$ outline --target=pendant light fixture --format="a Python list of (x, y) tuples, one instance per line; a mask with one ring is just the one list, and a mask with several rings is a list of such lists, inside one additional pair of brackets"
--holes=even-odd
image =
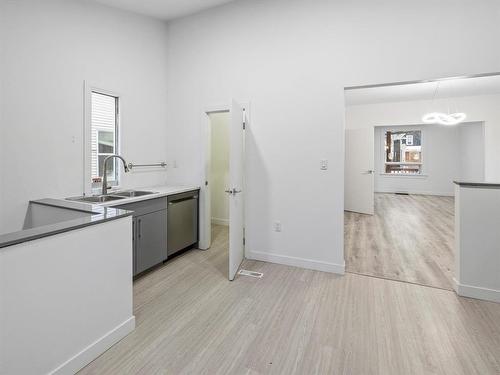
[[(422, 117), (422, 121), (427, 124), (438, 124), (447, 126), (451, 126), (456, 125), (462, 122), (467, 118), (466, 114), (462, 112), (458, 112), (450, 113), (449, 108), (448, 109), (448, 113), (440, 112), (431, 112), (427, 113)], [(438, 80), (434, 94), (432, 104), (434, 104), (436, 99), (438, 90), (441, 83)]]

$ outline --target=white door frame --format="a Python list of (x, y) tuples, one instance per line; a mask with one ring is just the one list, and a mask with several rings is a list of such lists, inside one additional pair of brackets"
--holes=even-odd
[[(199, 249), (206, 250), (210, 248), (211, 242), (211, 224), (210, 177), (211, 151), (211, 124), (209, 114), (213, 113), (230, 112), (232, 105), (230, 100), (226, 103), (206, 106), (201, 112), (201, 130), (202, 140), (201, 165), (200, 194), (200, 212), (199, 219), (200, 223), (199, 238)], [(250, 120), (250, 113), (249, 115), (250, 106), (248, 101), (238, 101), (245, 111), (247, 124)], [(246, 206), (246, 194), (244, 197), (244, 206)], [(246, 160), (246, 155), (244, 152), (244, 163)]]

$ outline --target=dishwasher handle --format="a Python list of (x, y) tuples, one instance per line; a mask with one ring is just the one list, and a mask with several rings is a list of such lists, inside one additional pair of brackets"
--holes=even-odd
[(189, 200), (198, 199), (198, 195), (194, 195), (196, 196), (193, 196), (182, 198), (175, 200), (170, 201), (169, 200), (168, 205), (172, 205), (183, 202)]

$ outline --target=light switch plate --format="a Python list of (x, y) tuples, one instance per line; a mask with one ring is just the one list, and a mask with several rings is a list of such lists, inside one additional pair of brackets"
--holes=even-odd
[(282, 225), (280, 221), (275, 221), (273, 224), (273, 228), (275, 232), (281, 232), (282, 230)]
[(320, 162), (320, 169), (323, 170), (327, 170), (328, 168), (328, 160), (326, 159), (322, 159)]

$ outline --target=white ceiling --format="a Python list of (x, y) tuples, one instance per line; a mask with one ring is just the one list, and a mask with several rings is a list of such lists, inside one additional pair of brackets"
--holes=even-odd
[(169, 20), (195, 13), (199, 11), (213, 7), (233, 1), (234, 0), (93, 0), (95, 1), (110, 6), (123, 9), (134, 12), (165, 20)]
[[(495, 76), (461, 79), (455, 79), (436, 82), (431, 82), (370, 88), (345, 90), (346, 106), (392, 102), (422, 100), (432, 100), (436, 91), (436, 98), (458, 97), (484, 95), (500, 94), (500, 75)], [(438, 85), (438, 91), (435, 90)]]

